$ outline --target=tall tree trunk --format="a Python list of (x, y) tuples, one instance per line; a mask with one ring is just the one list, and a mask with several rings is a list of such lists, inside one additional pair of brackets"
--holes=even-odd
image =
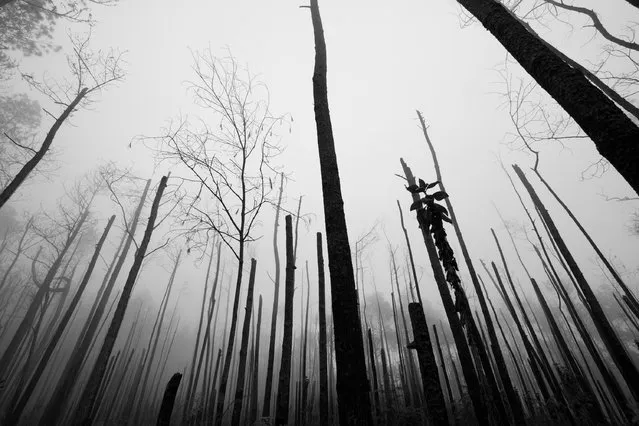
[(636, 166), (639, 162), (639, 148), (636, 143), (639, 138), (639, 129), (612, 100), (590, 82), (582, 72), (566, 63), (533, 34), (502, 4), (495, 0), (458, 0), (458, 2), (480, 21), (497, 39), (542, 88), (548, 92), (576, 122), (593, 141), (600, 154), (610, 162), (638, 194), (639, 192), (639, 170)]
[(155, 225), (161, 199), (168, 180), (167, 176), (162, 176), (152, 206), (146, 229), (141, 242), (135, 254), (133, 263), (119, 299), (117, 307), (103, 343), (84, 390), (79, 400), (73, 423), (77, 425), (90, 426), (92, 422), (90, 414), (95, 403), (96, 392), (104, 376), (105, 368), (124, 318), (133, 287), (145, 256)]
[(328, 251), (337, 369), (337, 388), (340, 425), (370, 425), (372, 421), (362, 330), (359, 316), (358, 297), (355, 284), (351, 254), (344, 211), (339, 172), (335, 150), (327, 93), (327, 60), (325, 39), (317, 0), (311, 0), (310, 4), (315, 43), (315, 65), (313, 77), (313, 91), (322, 184), (324, 212)]
[[(476, 417), (480, 424), (489, 424), (488, 411), (483, 399), (482, 394), (483, 394), (477, 373), (457, 310), (456, 306), (452, 299), (446, 278), (438, 257), (437, 250), (430, 234), (429, 225), (425, 220), (424, 216), (418, 212), (417, 216), (435, 279), (453, 335), (458, 353), (464, 376), (471, 399)], [(416, 180), (410, 169), (402, 159), (400, 159), (408, 184), (409, 185), (416, 185)], [(417, 201), (419, 198), (417, 194), (413, 194), (413, 202)]]
[(88, 92), (88, 88), (82, 88), (76, 96), (55, 121), (48, 132), (41, 146), (31, 159), (28, 160), (8, 185), (4, 188), (0, 194), (0, 209), (8, 201), (44, 157), (49, 150), (58, 131), (62, 125), (72, 113)]
[(182, 373), (175, 373), (171, 378), (167, 384), (161, 404), (156, 425), (159, 426), (169, 426), (176, 397), (182, 377)]
[[(319, 350), (320, 400), (319, 410), (320, 420), (320, 426), (326, 426), (329, 424), (328, 411), (328, 372), (326, 322), (325, 301), (325, 284), (324, 263), (322, 241), (322, 234), (318, 231), (316, 235), (317, 241), (318, 282), (319, 296), (318, 308), (319, 312)], [(369, 330), (369, 340), (370, 338), (370, 328)]]
[(49, 342), (45, 350), (28, 383), (24, 389), (21, 397), (16, 403), (11, 405), (11, 414), (4, 420), (4, 424), (9, 425), (17, 424), (24, 409), (41, 377), (44, 370), (47, 366), (53, 352), (58, 344), (63, 333), (70, 321), (86, 287), (99, 257), (100, 252), (116, 216), (111, 216), (100, 239), (97, 244), (84, 276), (72, 300)]
[(273, 304), (271, 316), (271, 322), (269, 340), (269, 344), (264, 400), (262, 410), (262, 417), (270, 417), (271, 409), (271, 395), (277, 391), (273, 387), (273, 377), (277, 328), (278, 307), (280, 288), (280, 273), (281, 269), (278, 243), (277, 241), (281, 203), (282, 199), (284, 174), (282, 172), (280, 176), (281, 181), (275, 215), (273, 238), (273, 247), (275, 267), (274, 290)]
[(244, 397), (244, 391), (246, 372), (246, 362), (248, 354), (248, 348), (250, 332), (251, 318), (253, 307), (253, 296), (255, 280), (256, 260), (251, 258), (251, 263), (248, 287), (244, 320), (241, 339), (239, 364), (236, 384), (236, 388), (233, 406), (233, 411), (231, 423), (234, 426), (239, 426)]
[(418, 283), (418, 279), (412, 250), (407, 230), (404, 223), (403, 213), (401, 207), (399, 200), (397, 200), (397, 204), (399, 212), (400, 220), (401, 227), (404, 235), (407, 247), (409, 259), (415, 287), (417, 294), (419, 303), (423, 306), (423, 303), (420, 290)]
[(577, 283), (585, 298), (594, 323), (611, 356), (627, 383), (635, 399), (639, 399), (639, 372), (629, 356), (622, 342), (616, 334), (595, 295), (561, 236), (550, 215), (522, 171), (516, 164), (512, 166), (528, 192), (549, 230), (559, 250), (566, 261)]
[(284, 320), (284, 330), (282, 344), (281, 364), (280, 368), (279, 377), (275, 424), (278, 425), (286, 425), (288, 422), (291, 370), (293, 334), (293, 301), (295, 278), (295, 269), (293, 248), (292, 221), (291, 215), (286, 215), (285, 219), (286, 245), (285, 295)]
[[(369, 353), (371, 365), (372, 374), (373, 382), (372, 390), (374, 403), (374, 413), (375, 411), (374, 420), (375, 422), (379, 422), (381, 420), (380, 415), (380, 401), (379, 397), (380, 391), (378, 382), (376, 362), (375, 361), (375, 354), (371, 329), (369, 328), (367, 332), (369, 349)], [(320, 423), (323, 426), (327, 425), (329, 423), (326, 421), (322, 422), (322, 418), (320, 417)], [(321, 417), (322, 413), (320, 410), (320, 415)], [(320, 399), (320, 405), (322, 402)], [(321, 381), (320, 384), (321, 387)]]

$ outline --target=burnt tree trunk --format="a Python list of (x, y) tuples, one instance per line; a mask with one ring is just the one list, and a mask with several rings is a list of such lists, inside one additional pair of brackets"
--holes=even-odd
[(322, 181), (323, 200), (329, 263), (337, 372), (337, 389), (340, 424), (344, 426), (351, 425), (370, 425), (372, 421), (371, 408), (361, 323), (359, 314), (358, 297), (354, 278), (351, 251), (349, 243), (338, 168), (329, 109), (327, 89), (327, 60), (325, 39), (317, 0), (311, 0), (310, 4), (315, 43), (315, 65), (313, 77), (313, 86), (314, 106)]

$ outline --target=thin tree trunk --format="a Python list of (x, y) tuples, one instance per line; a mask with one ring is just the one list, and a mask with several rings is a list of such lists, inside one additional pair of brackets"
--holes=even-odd
[(76, 96), (55, 121), (48, 132), (41, 146), (31, 159), (29, 159), (8, 185), (4, 188), (0, 194), (0, 209), (10, 199), (24, 181), (40, 162), (49, 150), (58, 131), (62, 125), (72, 113), (88, 92), (88, 88), (82, 88)]
[(285, 218), (286, 242), (286, 265), (285, 284), (284, 331), (282, 343), (282, 350), (277, 399), (276, 418), (276, 425), (286, 425), (288, 421), (289, 401), (290, 391), (292, 343), (293, 323), (293, 299), (295, 275), (295, 270), (293, 249), (292, 218), (288, 214)]
[(168, 180), (167, 176), (162, 176), (152, 206), (146, 229), (141, 242), (135, 254), (133, 263), (121, 294), (117, 307), (98, 356), (81, 397), (74, 418), (74, 425), (90, 426), (92, 422), (90, 414), (95, 402), (96, 393), (105, 371), (106, 364), (114, 345), (125, 314), (135, 281), (145, 256), (155, 225), (161, 199)]
[(537, 37), (528, 31), (522, 23), (502, 4), (495, 0), (458, 0), (458, 2), (480, 21), (498, 40), (543, 89), (547, 91), (568, 113), (593, 141), (601, 155), (610, 162), (638, 194), (639, 190), (639, 151), (636, 142), (639, 138), (639, 128), (602, 92), (586, 79), (583, 73), (573, 68), (554, 53)]
[(362, 331), (359, 315), (358, 298), (354, 278), (352, 260), (344, 211), (340, 180), (334, 143), (327, 93), (327, 59), (325, 39), (317, 0), (311, 0), (310, 4), (315, 43), (315, 65), (313, 77), (313, 90), (323, 195), (324, 212), (328, 250), (335, 343), (335, 351), (337, 363), (337, 388), (340, 425), (371, 425), (372, 419)]
[(240, 424), (240, 420), (244, 397), (244, 391), (246, 372), (246, 363), (248, 352), (248, 348), (250, 332), (251, 318), (253, 307), (253, 298), (256, 268), (256, 260), (251, 258), (251, 264), (244, 320), (241, 339), (240, 354), (234, 402), (233, 407), (233, 412), (231, 424), (237, 426)]
[(451, 412), (453, 419), (453, 423), (454, 423), (456, 415), (455, 416), (456, 408), (455, 400), (453, 395), (449, 377), (447, 371), (446, 363), (443, 355), (436, 326), (434, 323), (432, 326), (438, 353), (441, 363), (442, 367), (442, 371), (444, 378), (450, 403)]

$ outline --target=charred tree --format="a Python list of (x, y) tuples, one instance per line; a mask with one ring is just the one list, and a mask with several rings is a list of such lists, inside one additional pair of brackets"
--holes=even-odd
[(362, 330), (359, 314), (358, 297), (354, 277), (351, 253), (344, 211), (339, 174), (329, 109), (327, 89), (327, 59), (325, 39), (317, 0), (311, 0), (310, 6), (315, 40), (315, 64), (313, 78), (313, 93), (322, 183), (324, 212), (329, 263), (337, 372), (337, 390), (340, 425), (370, 425), (372, 421)]

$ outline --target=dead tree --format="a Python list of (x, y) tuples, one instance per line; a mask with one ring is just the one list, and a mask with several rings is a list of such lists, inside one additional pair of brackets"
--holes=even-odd
[(372, 421), (368, 379), (366, 369), (365, 357), (357, 294), (342, 198), (340, 181), (329, 109), (327, 89), (327, 59), (325, 39), (317, 0), (311, 0), (310, 6), (315, 40), (315, 64), (313, 78), (313, 90), (315, 115), (322, 182), (324, 213), (328, 251), (336, 357), (337, 363), (337, 388), (340, 425), (370, 425)]

